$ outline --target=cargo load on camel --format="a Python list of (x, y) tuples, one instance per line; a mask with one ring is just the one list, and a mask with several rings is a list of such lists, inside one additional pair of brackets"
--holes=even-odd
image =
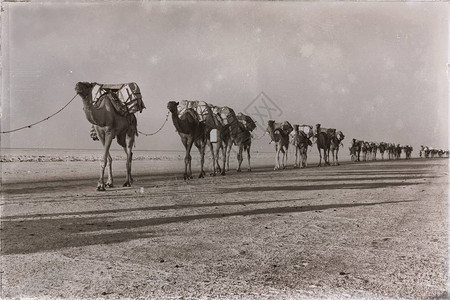
[(136, 83), (132, 82), (131, 83), (113, 84), (102, 84), (96, 83), (92, 90), (92, 99), (95, 106), (97, 102), (101, 97), (106, 95), (110, 100), (116, 110), (120, 115), (124, 116), (136, 113), (137, 112), (141, 112), (145, 107), (139, 87)]
[(242, 113), (238, 113), (237, 116), (238, 121), (242, 124), (243, 124), (246, 129), (250, 131), (253, 131), (256, 127), (256, 122), (249, 116)]
[[(213, 105), (203, 101), (191, 100), (182, 100), (178, 106), (178, 113), (179, 115), (183, 114), (186, 110), (191, 109), (195, 110), (199, 117), (199, 121), (208, 123), (212, 121), (215, 123), (219, 122), (221, 126), (226, 126), (237, 120), (236, 116), (234, 112), (231, 108), (227, 107), (221, 107)], [(215, 128), (214, 124), (207, 124), (214, 128)], [(209, 115), (212, 118), (208, 118)]]

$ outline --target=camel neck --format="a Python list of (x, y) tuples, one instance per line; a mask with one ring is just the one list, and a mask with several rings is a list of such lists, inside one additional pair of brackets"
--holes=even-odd
[(176, 132), (183, 133), (189, 133), (187, 132), (186, 132), (185, 127), (182, 121), (179, 117), (177, 113), (175, 113), (171, 112), (172, 116), (172, 120), (176, 130), (178, 131)]
[(86, 117), (90, 123), (95, 124), (93, 125), (98, 125), (93, 114), (93, 110), (92, 95), (89, 93), (90, 94), (84, 97), (83, 96), (81, 97), (83, 102), (83, 110), (85, 113)]
[(276, 139), (274, 133), (274, 129), (272, 127), (268, 127), (268, 132), (271, 138), (275, 143), (276, 141)]

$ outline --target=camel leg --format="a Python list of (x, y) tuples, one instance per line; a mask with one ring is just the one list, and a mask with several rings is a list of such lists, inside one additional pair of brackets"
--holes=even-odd
[(340, 165), (338, 161), (338, 148), (336, 151), (336, 165)]
[(297, 145), (295, 148), (295, 157), (294, 168), (297, 168), (298, 166), (297, 161), (298, 163), (298, 154), (299, 148)]
[(277, 143), (275, 146), (276, 153), (275, 160), (275, 166), (274, 170), (278, 170), (279, 168), (279, 151)]
[(319, 162), (318, 167), (320, 167), (321, 166), (322, 156), (321, 150), (319, 146), (320, 145), (317, 146), (319, 153)]
[(185, 165), (184, 180), (188, 179), (192, 179), (191, 162), (191, 157), (190, 153), (192, 146), (193, 141), (185, 139), (182, 140), (186, 150), (185, 159)]
[(104, 137), (101, 138), (101, 142), (103, 143), (104, 147), (104, 153), (101, 166), (101, 171), (100, 178), (97, 185), (97, 190), (100, 191), (105, 191), (104, 175), (104, 171), (106, 166), (109, 155), (109, 150), (114, 136), (111, 131), (107, 131), (104, 136)]
[(247, 150), (248, 166), (248, 171), (251, 171), (250, 156), (250, 149), (251, 145), (248, 145), (246, 150)]
[(284, 169), (285, 167), (284, 162), (285, 158), (285, 154), (286, 154), (283, 148), (283, 146), (281, 146), (280, 149), (281, 149), (280, 152), (282, 152), (282, 156), (283, 154), (281, 161), (281, 167), (279, 168)]
[(237, 155), (238, 165), (237, 172), (241, 172), (241, 166), (243, 159), (243, 144), (240, 144), (239, 147)]
[(134, 137), (128, 137), (127, 135), (127, 145), (124, 149), (127, 155), (126, 167), (127, 171), (127, 177), (125, 183), (122, 185), (125, 187), (130, 187), (132, 183), (133, 180), (131, 174), (132, 160), (133, 152), (132, 154), (132, 149), (134, 142)]
[(113, 187), (113, 183), (112, 168), (112, 158), (109, 152), (108, 155), (108, 164), (107, 162), (108, 170), (108, 179), (105, 185), (105, 187)]
[(305, 168), (307, 167), (307, 151), (308, 147), (306, 144), (306, 146), (303, 151), (304, 151), (303, 154), (303, 163), (302, 167)]
[(289, 142), (285, 147), (286, 150), (284, 156), (282, 157), (286, 160), (283, 163), (283, 168), (284, 170), (287, 166), (288, 162), (288, 152)]
[(207, 139), (207, 144), (209, 145), (212, 156), (213, 168), (212, 173), (210, 173), (211, 176), (215, 176), (216, 174), (216, 166), (215, 159), (214, 150), (212, 142), (211, 143), (209, 136)]
[[(200, 173), (198, 178), (204, 178), (205, 176), (204, 168), (205, 152), (205, 144), (203, 143), (198, 143), (196, 145), (199, 151), (200, 155), (200, 169), (201, 167)], [(191, 177), (192, 179), (192, 176)]]
[(228, 171), (230, 170), (229, 163), (230, 155), (233, 144), (234, 143), (230, 140), (228, 143), (227, 148), (227, 155), (226, 159), (227, 163), (226, 161), (227, 166), (226, 170)]
[(226, 160), (227, 158), (226, 151), (228, 147), (227, 143), (224, 141), (222, 141), (222, 145), (224, 145), (221, 147), (222, 151), (223, 159), (222, 170), (220, 171), (219, 163), (217, 162), (218, 169), (221, 175), (225, 175)]

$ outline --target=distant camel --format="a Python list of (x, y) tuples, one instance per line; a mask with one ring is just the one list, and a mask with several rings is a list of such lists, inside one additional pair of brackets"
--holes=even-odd
[(349, 148), (350, 150), (351, 159), (353, 162), (356, 161), (360, 161), (360, 156), (362, 144), (365, 142), (353, 138), (352, 141), (351, 147)]
[(337, 131), (333, 138), (330, 141), (330, 150), (332, 154), (333, 161), (333, 165), (339, 165), (338, 159), (338, 155), (339, 149), (342, 144), (343, 139), (345, 138), (344, 134), (340, 131)]
[(413, 150), (413, 147), (411, 145), (407, 145), (403, 147), (403, 149), (405, 153), (406, 159), (411, 159), (411, 155)]
[(371, 151), (371, 155), (372, 153), (371, 158), (372, 160), (376, 160), (377, 159), (376, 157), (377, 151), (379, 147), (379, 144), (375, 143), (376, 142), (371, 142), (370, 145)]
[(171, 113), (174, 126), (179, 134), (186, 151), (185, 158), (185, 166), (184, 179), (192, 179), (191, 158), (190, 152), (193, 144), (197, 147), (200, 153), (201, 167), (199, 178), (203, 178), (205, 174), (203, 169), (204, 163), (205, 148), (207, 140), (206, 138), (207, 130), (203, 122), (200, 123), (198, 113), (194, 109), (188, 108), (179, 117), (178, 112), (178, 108), (179, 102), (171, 101), (166, 106)]
[[(104, 147), (104, 153), (102, 159), (101, 172), (97, 187), (97, 191), (105, 191), (105, 187), (113, 187), (112, 164), (112, 158), (109, 152), (113, 138), (117, 138), (117, 143), (122, 146), (127, 156), (126, 163), (127, 174), (125, 183), (122, 185), (127, 187), (131, 186), (133, 180), (131, 175), (132, 153), (132, 149), (137, 133), (137, 120), (134, 114), (123, 116), (117, 112), (112, 102), (117, 99), (110, 99), (116, 96), (108, 93), (100, 96), (95, 105), (93, 104), (92, 91), (96, 83), (78, 82), (75, 87), (75, 90), (82, 99), (83, 103), (83, 109), (87, 119), (93, 126), (98, 137)], [(108, 179), (106, 185), (104, 181), (104, 171), (108, 164)]]
[(384, 153), (386, 150), (387, 144), (383, 142), (380, 142), (378, 146), (379, 152), (380, 150), (381, 158), (383, 161), (384, 159)]
[(277, 123), (273, 120), (269, 120), (267, 130), (271, 138), (275, 143), (275, 149), (276, 153), (274, 170), (279, 170), (280, 168), (279, 156), (280, 152), (283, 153), (282, 161), (281, 164), (281, 168), (284, 169), (287, 164), (287, 155), (289, 144), (289, 133), (282, 129), (282, 124), (288, 124), (292, 127), (286, 120), (285, 123)]
[(424, 156), (424, 146), (422, 145), (420, 145), (419, 156), (421, 158), (425, 157)]
[[(299, 130), (300, 125), (294, 125), (294, 131), (293, 144), (295, 147), (295, 159), (294, 168), (299, 168), (297, 167), (303, 168), (307, 167), (307, 152), (308, 146), (312, 146), (312, 143), (310, 139), (313, 135), (312, 126), (306, 125), (301, 125), (302, 127), (306, 126), (309, 127), (309, 131), (307, 135), (303, 130)], [(299, 159), (299, 154), (300, 156), (300, 162)]]
[(321, 124), (316, 124), (316, 129), (315, 134), (317, 146), (319, 152), (319, 156), (320, 158), (318, 166), (320, 167), (322, 164), (322, 150), (323, 152), (324, 161), (325, 165), (330, 165), (329, 160), (329, 155), (331, 138), (331, 134), (327, 133), (327, 131), (325, 130), (321, 130)]
[(233, 109), (226, 107), (217, 107), (218, 112), (217, 113), (225, 117), (224, 123), (228, 128), (228, 130), (221, 131), (223, 135), (221, 139), (223, 141), (217, 146), (227, 152), (227, 154), (224, 158), (224, 162), (223, 169), (225, 169), (225, 160), (226, 158), (227, 170), (229, 170), (229, 161), (231, 149), (234, 144), (238, 146), (237, 158), (238, 162), (237, 172), (241, 172), (241, 167), (243, 160), (243, 151), (247, 151), (248, 165), (248, 171), (251, 171), (250, 157), (251, 139), (251, 132), (256, 126), (253, 120), (248, 116), (241, 114), (236, 115)]

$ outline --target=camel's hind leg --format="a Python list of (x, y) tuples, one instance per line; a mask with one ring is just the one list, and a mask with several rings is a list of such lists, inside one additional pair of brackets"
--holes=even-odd
[(230, 169), (229, 162), (231, 150), (232, 150), (233, 143), (231, 140), (228, 142), (227, 149), (226, 166), (226, 171), (229, 171)]
[[(205, 150), (206, 146), (204, 142), (196, 142), (195, 144), (199, 151), (200, 155), (200, 166), (201, 170), (200, 171), (199, 178), (204, 178), (205, 174), (204, 170)], [(191, 177), (192, 179), (192, 176)]]
[(241, 165), (243, 161), (243, 146), (244, 148), (243, 144), (239, 144), (239, 147), (237, 155), (238, 165), (237, 172), (241, 172)]
[(191, 157), (190, 153), (193, 143), (193, 141), (192, 140), (184, 139), (182, 141), (184, 145), (186, 150), (185, 159), (185, 166), (184, 179), (192, 179), (191, 161)]
[(112, 168), (112, 158), (109, 152), (108, 155), (108, 164), (107, 162), (108, 170), (108, 179), (105, 185), (105, 187), (113, 187), (113, 183)]
[[(298, 158), (299, 146), (295, 146), (295, 157), (294, 168), (298, 168), (299, 167), (298, 162)], [(300, 163), (301, 165), (301, 162)]]
[[(217, 171), (216, 169), (216, 165), (214, 149), (212, 142), (211, 142), (209, 137), (207, 137), (206, 143), (208, 144), (211, 152), (212, 158), (212, 169), (213, 167), (212, 173), (210, 173), (211, 176), (215, 176)], [(209, 135), (210, 134), (206, 135), (209, 136)]]
[(279, 154), (280, 150), (278, 146), (278, 144), (276, 144), (275, 147), (276, 152), (275, 161), (275, 165), (274, 170), (278, 170), (280, 168), (279, 163)]
[[(320, 149), (319, 145), (317, 146), (319, 153), (319, 162), (318, 167), (322, 166), (321, 165), (322, 160), (322, 156), (321, 147)], [(324, 153), (325, 155), (325, 151), (324, 149)]]

